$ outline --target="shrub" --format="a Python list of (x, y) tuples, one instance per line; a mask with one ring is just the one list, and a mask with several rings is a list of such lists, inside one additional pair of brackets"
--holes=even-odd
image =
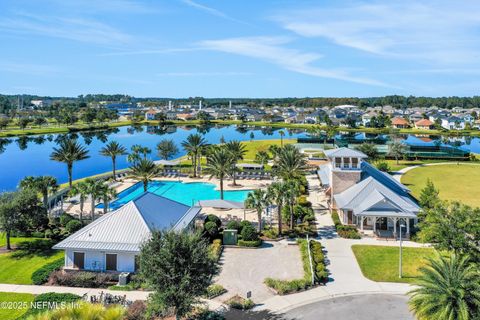
[(33, 272), (31, 277), (33, 284), (38, 285), (39, 285), (43, 284), (47, 282), (51, 273), (55, 271), (60, 269), (64, 264), (64, 258), (60, 258), (58, 259), (45, 265)]
[(250, 224), (243, 226), (241, 233), (242, 239), (242, 240), (247, 241), (254, 241), (258, 240), (258, 235), (256, 231), (252, 225)]
[(202, 309), (197, 311), (193, 312), (191, 316), (187, 317), (187, 320), (225, 320), (225, 317), (221, 313), (214, 311), (213, 311), (206, 309)]
[(339, 230), (341, 231), (337, 231), (337, 233), (340, 237), (350, 239), (361, 239), (361, 235), (355, 230)]
[(237, 295), (235, 295), (228, 300), (227, 299), (226, 304), (230, 306), (232, 308), (242, 310), (247, 310), (253, 308), (255, 305), (251, 299), (245, 299)]
[(43, 238), (45, 237), (45, 233), (37, 231), (36, 231), (32, 233), (32, 237), (39, 238)]
[(263, 230), (263, 236), (269, 239), (274, 239), (278, 238), (278, 230), (274, 228), (269, 228), (271, 229), (267, 229)]
[(219, 231), (217, 226), (214, 221), (210, 221), (205, 223), (204, 228), (207, 235), (212, 239), (213, 239), (219, 236)]
[(227, 292), (227, 290), (222, 286), (218, 284), (211, 284), (207, 289), (206, 299), (212, 299), (223, 294)]
[(49, 280), (49, 284), (53, 285), (68, 286), (76, 287), (105, 288), (114, 283), (115, 281), (113, 275), (106, 273), (99, 273), (84, 271), (76, 272), (72, 272), (54, 271), (50, 276)]
[(298, 205), (303, 206), (301, 207), (306, 207), (310, 208), (312, 207), (312, 203), (309, 201), (308, 201), (306, 196), (300, 196), (297, 201)]
[(213, 214), (209, 214), (206, 218), (205, 220), (205, 224), (207, 224), (209, 222), (214, 222), (217, 226), (219, 228), (221, 227), (222, 223), (220, 219), (220, 218)]
[(332, 211), (332, 212), (331, 216), (335, 226), (340, 225), (341, 225), (341, 222), (338, 215), (337, 211)]
[(310, 248), (312, 257), (315, 276), (315, 281), (318, 282), (324, 282), (327, 280), (328, 274), (325, 264), (325, 258), (322, 245), (319, 242), (315, 241), (311, 241), (310, 244)]
[(76, 220), (72, 220), (68, 222), (65, 227), (68, 233), (73, 233), (81, 229), (82, 228), (82, 224), (80, 221)]
[(304, 279), (286, 280), (282, 280), (270, 278), (266, 278), (264, 282), (267, 286), (275, 290), (278, 294), (283, 295), (300, 291), (304, 290), (310, 286), (311, 282)]
[(65, 227), (67, 223), (73, 220), (75, 220), (76, 219), (72, 216), (68, 214), (64, 213), (60, 216), (60, 224)]
[(214, 259), (219, 260), (222, 252), (223, 247), (222, 246), (222, 241), (219, 239), (215, 239), (210, 246), (210, 250), (211, 254)]
[[(40, 303), (45, 302), (49, 303), (54, 306), (57, 302), (57, 304), (64, 302), (68, 304), (75, 302), (83, 298), (82, 297), (74, 294), (68, 293), (60, 293), (51, 292), (47, 293), (40, 294), (35, 296), (33, 303)], [(46, 309), (39, 308), (30, 308), (20, 319), (30, 319), (28, 318), (44, 311)]]
[(241, 234), (242, 231), (245, 226), (252, 226), (252, 223), (251, 222), (246, 220), (242, 220), (240, 223), (240, 227), (238, 231)]
[(240, 239), (237, 244), (239, 245), (237, 246), (250, 247), (257, 247), (261, 246), (262, 242), (262, 240), (260, 239), (248, 241), (249, 240), (244, 240)]
[(124, 320), (144, 320), (145, 318), (146, 311), (147, 307), (145, 302), (140, 300), (135, 300), (132, 304), (128, 306)]
[(377, 169), (383, 172), (389, 172), (390, 170), (390, 168), (387, 162), (381, 161), (376, 164)]
[(237, 220), (233, 220), (228, 222), (226, 228), (229, 229), (236, 230), (240, 230), (242, 227), (240, 223), (241, 222), (235, 221)]
[(361, 239), (361, 236), (355, 226), (345, 225), (342, 224), (338, 215), (337, 211), (333, 211), (331, 216), (335, 226), (338, 235), (343, 238), (354, 239)]

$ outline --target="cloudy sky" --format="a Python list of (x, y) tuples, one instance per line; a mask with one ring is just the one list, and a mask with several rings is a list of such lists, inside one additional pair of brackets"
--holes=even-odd
[(235, 1), (191, 0), (145, 1), (123, 0), (30, 0), (5, 0), (0, 2), (0, 93), (8, 94), (27, 93), (31, 94), (71, 96), (89, 93), (122, 93), (144, 97), (293, 97), (316, 96), (378, 96), (390, 94), (440, 96), (465, 96), (478, 95), (480, 86), (480, 1), (424, 1), (418, 0), (358, 1), (240, 0)]

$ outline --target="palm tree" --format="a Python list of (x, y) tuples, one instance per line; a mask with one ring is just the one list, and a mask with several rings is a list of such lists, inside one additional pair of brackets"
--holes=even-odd
[(281, 148), (277, 154), (276, 165), (276, 174), (285, 180), (295, 179), (303, 173), (306, 168), (307, 163), (305, 155), (300, 152), (297, 148), (292, 145), (286, 145), (285, 147)]
[(102, 202), (103, 200), (103, 211), (105, 215), (108, 212), (109, 202), (114, 199), (117, 198), (118, 195), (115, 189), (108, 186), (109, 185), (104, 185), (99, 195), (99, 198)]
[(158, 143), (156, 148), (157, 148), (158, 155), (163, 159), (167, 160), (172, 156), (178, 153), (178, 149), (173, 140), (164, 139)]
[(149, 155), (152, 151), (150, 148), (139, 145), (133, 145), (131, 148), (132, 152), (143, 156), (144, 159), (147, 159), (148, 153)]
[(441, 256), (437, 259), (429, 259), (429, 266), (420, 268), (421, 275), (416, 283), (419, 287), (409, 292), (410, 298), (409, 305), (419, 319), (426, 319), (451, 320), (456, 319), (460, 320), (477, 319), (480, 308), (480, 273), (477, 266), (469, 261), (469, 257), (453, 254), (449, 257)]
[(255, 161), (259, 163), (263, 166), (267, 163), (270, 158), (268, 152), (261, 150), (263, 151), (258, 151), (258, 152), (255, 156)]
[(94, 221), (95, 217), (95, 201), (100, 198), (100, 196), (104, 187), (105, 186), (103, 181), (88, 178), (83, 182), (85, 182), (88, 193), (90, 195), (91, 205), (91, 220)]
[(288, 194), (287, 186), (288, 185), (283, 182), (275, 182), (268, 186), (268, 193), (273, 202), (277, 205), (277, 214), (278, 226), (278, 230), (280, 237), (282, 234), (282, 210), (283, 206), (286, 202), (286, 197)]
[(270, 203), (268, 193), (265, 191), (261, 189), (256, 189), (252, 192), (249, 192), (245, 201), (245, 207), (250, 209), (254, 209), (257, 211), (258, 227), (258, 232), (260, 233), (262, 229), (262, 214), (263, 212), (267, 207)]
[(83, 213), (85, 201), (87, 198), (89, 194), (88, 186), (85, 181), (81, 181), (72, 186), (72, 187), (69, 192), (70, 196), (74, 196), (79, 195), (79, 202), (80, 210), (79, 219), (82, 224), (83, 222)]
[(225, 177), (231, 169), (232, 163), (232, 156), (230, 152), (226, 148), (222, 146), (214, 149), (212, 151), (207, 157), (207, 163), (205, 169), (205, 173), (210, 174), (210, 178), (215, 177), (220, 180), (220, 198), (223, 199), (224, 193), (223, 186), (223, 182)]
[(116, 160), (117, 156), (126, 155), (127, 153), (127, 149), (116, 141), (110, 141), (108, 144), (103, 147), (100, 151), (100, 155), (105, 156), (111, 157), (112, 162), (113, 174), (113, 180), (116, 181)]
[(20, 181), (19, 186), (22, 189), (28, 189), (35, 190), (36, 188), (36, 178), (32, 176), (26, 176)]
[(279, 130), (279, 133), (281, 141), (281, 147), (283, 147), (283, 136), (285, 136), (285, 132), (283, 130)]
[(40, 176), (36, 178), (36, 189), (42, 194), (43, 202), (44, 207), (48, 210), (48, 201), (49, 191), (55, 192), (58, 188), (57, 180), (55, 177), (51, 176)]
[(146, 159), (142, 159), (134, 163), (130, 168), (132, 175), (136, 177), (138, 179), (143, 182), (144, 191), (145, 193), (148, 189), (148, 182), (152, 180), (152, 179), (158, 172), (158, 168), (154, 163), (153, 161)]
[(225, 145), (226, 149), (230, 152), (232, 159), (231, 168), (230, 172), (232, 177), (233, 182), (233, 186), (236, 186), (236, 175), (237, 169), (236, 164), (237, 166), (238, 161), (243, 159), (247, 151), (245, 145), (240, 142), (236, 140), (228, 141)]
[(285, 194), (286, 203), (289, 207), (290, 217), (290, 229), (293, 229), (294, 225), (294, 206), (296, 203), (297, 197), (301, 194), (300, 189), (300, 185), (298, 181), (299, 180), (289, 180), (285, 183), (284, 196)]
[(389, 155), (394, 157), (396, 160), (397, 166), (399, 163), (399, 159), (401, 156), (402, 158), (405, 153), (405, 146), (403, 143), (399, 142), (393, 142), (389, 147)]
[(66, 163), (68, 172), (69, 180), (69, 187), (72, 188), (72, 175), (73, 165), (75, 161), (80, 161), (89, 158), (88, 150), (84, 147), (77, 141), (73, 139), (68, 139), (60, 141), (58, 148), (53, 148), (53, 151), (50, 156), (51, 160)]
[(191, 134), (187, 137), (186, 141), (182, 142), (182, 146), (192, 159), (193, 171), (193, 177), (196, 177), (197, 169), (197, 163), (198, 157), (201, 152), (201, 150), (205, 147), (206, 143), (206, 140), (199, 134)]

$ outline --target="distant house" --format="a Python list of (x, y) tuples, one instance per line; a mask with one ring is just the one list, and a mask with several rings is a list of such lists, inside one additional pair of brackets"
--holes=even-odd
[(409, 127), (409, 123), (405, 118), (399, 117), (393, 117), (395, 118), (391, 119), (391, 124), (393, 128), (400, 129), (408, 128)]
[(347, 148), (339, 148), (324, 151), (328, 159), (328, 163), (319, 167), (318, 173), (323, 187), (330, 198), (329, 205), (331, 210), (336, 210), (342, 224), (353, 225), (363, 231), (370, 230), (380, 236), (398, 236), (400, 224), (405, 224), (406, 228), (402, 230), (408, 236), (412, 227), (417, 223), (417, 215), (420, 210), (419, 206), (411, 195), (409, 189), (388, 174), (380, 171), (366, 161), (367, 156), (361, 152)]
[(145, 113), (145, 120), (155, 120), (155, 117), (158, 112), (159, 114), (159, 111), (155, 110), (152, 108), (151, 108), (146, 112)]
[(177, 119), (187, 121), (187, 120), (191, 120), (195, 118), (195, 115), (191, 113), (180, 113), (176, 115)]
[(415, 123), (423, 119), (424, 118), (422, 114), (420, 112), (416, 112), (409, 115), (409, 121), (413, 123)]
[(466, 124), (465, 120), (459, 117), (453, 116), (446, 118), (441, 118), (441, 126), (446, 129), (451, 130), (460, 130), (465, 129), (465, 124)]
[(435, 124), (431, 121), (427, 119), (423, 119), (416, 122), (415, 123), (415, 128), (419, 129), (428, 130), (432, 129), (434, 125)]
[(363, 126), (367, 126), (369, 125), (372, 118), (373, 117), (377, 116), (377, 113), (373, 111), (369, 111), (371, 112), (366, 113), (361, 116)]
[(144, 241), (148, 240), (153, 230), (167, 229), (182, 230), (194, 227), (195, 220), (201, 211), (201, 207), (191, 207), (149, 192), (146, 192), (118, 209), (108, 213), (94, 221), (57, 244), (52, 248), (66, 251), (64, 269), (118, 272), (134, 272), (138, 270), (138, 257), (141, 245)]

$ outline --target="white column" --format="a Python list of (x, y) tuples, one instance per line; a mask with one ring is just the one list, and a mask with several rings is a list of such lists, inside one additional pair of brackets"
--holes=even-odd
[(376, 225), (377, 217), (373, 217), (373, 231), (376, 232)]
[(361, 222), (361, 231), (365, 230), (364, 229), (364, 217), (362, 216), (360, 216)]
[(407, 218), (405, 219), (406, 221), (406, 233), (409, 234), (410, 232), (410, 225), (409, 220), (411, 219)]
[(394, 235), (396, 235), (396, 228), (397, 218), (392, 218), (394, 225)]

